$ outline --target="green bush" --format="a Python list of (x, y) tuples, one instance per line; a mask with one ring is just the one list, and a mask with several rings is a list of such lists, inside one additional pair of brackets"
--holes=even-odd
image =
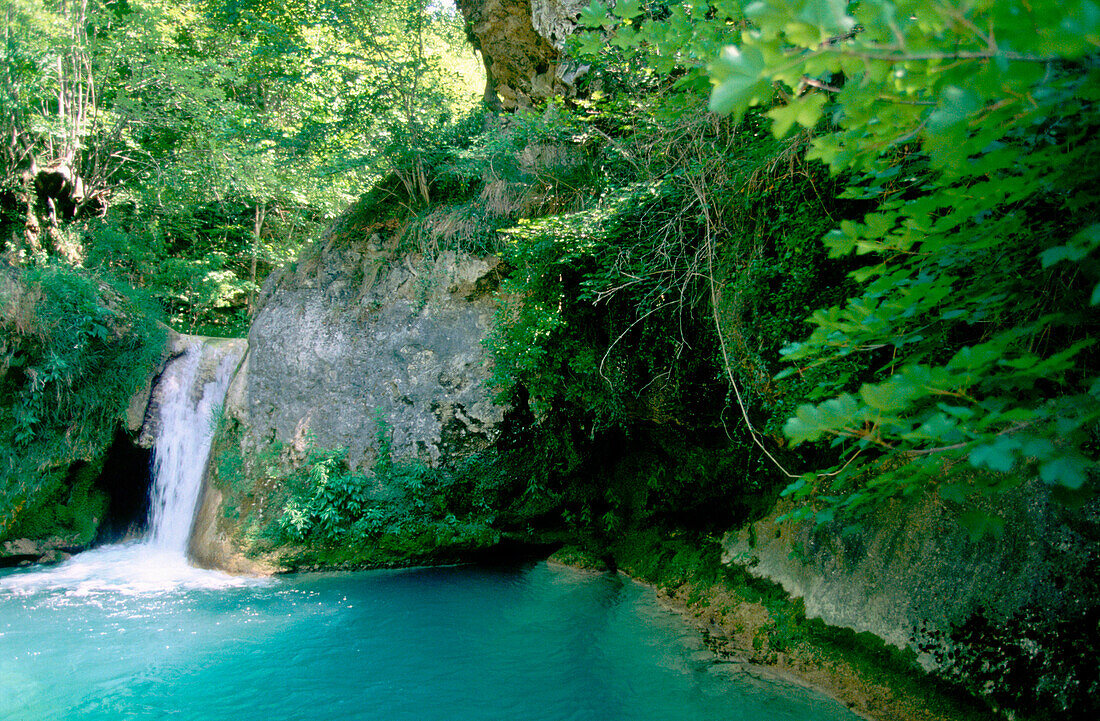
[(225, 493), (225, 512), (242, 536), (249, 536), (257, 549), (287, 545), (299, 556), (324, 558), (326, 563), (388, 564), (414, 558), (426, 559), (454, 548), (478, 548), (495, 543), (500, 535), (492, 526), (495, 517), (487, 500), (492, 493), (478, 487), (473, 464), (448, 469), (430, 468), (418, 462), (392, 459), (390, 429), (379, 419), (376, 436), (378, 451), (376, 461), (367, 472), (349, 469), (345, 449), (324, 449), (309, 438), (300, 459), (280, 443), (273, 443), (245, 458), (241, 456), (236, 432), (226, 427), (220, 431), (215, 461), (215, 480)]

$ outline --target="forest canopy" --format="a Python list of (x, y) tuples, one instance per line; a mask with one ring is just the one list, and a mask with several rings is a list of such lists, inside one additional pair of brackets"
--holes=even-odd
[(425, 0), (306, 0), (278, 4), (257, 0), (4, 0), (3, 85), (0, 113), (4, 141), (0, 153), (0, 209), (9, 258), (44, 262), (48, 256), (111, 273), (160, 297), (179, 329), (221, 334), (244, 332), (250, 302), (267, 272), (287, 260), (367, 186), (394, 172), (423, 198), (426, 188), (424, 158), (443, 131), (476, 106), (484, 82), (480, 62), (467, 44), (456, 9), (430, 6)]

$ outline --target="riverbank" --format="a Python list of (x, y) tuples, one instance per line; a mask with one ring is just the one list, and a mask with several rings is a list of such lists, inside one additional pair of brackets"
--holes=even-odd
[(814, 689), (837, 700), (857, 714), (874, 721), (999, 721), (1004, 718), (964, 691), (931, 676), (918, 665), (914, 655), (889, 646), (870, 634), (859, 634), (805, 617), (800, 599), (789, 598), (780, 587), (753, 577), (738, 567), (726, 568), (717, 561), (716, 542), (700, 546), (686, 540), (662, 539), (652, 532), (639, 532), (611, 543), (605, 548), (564, 547), (550, 556), (549, 562), (598, 571), (616, 570), (652, 587), (663, 605), (682, 616), (701, 636), (718, 663), (729, 664), (733, 670), (772, 676)]

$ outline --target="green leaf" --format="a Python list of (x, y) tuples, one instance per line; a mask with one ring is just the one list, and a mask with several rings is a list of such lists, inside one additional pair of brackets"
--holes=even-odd
[(935, 413), (926, 421), (920, 425), (915, 434), (906, 434), (906, 437), (912, 436), (918, 439), (927, 440), (940, 444), (955, 443), (962, 437), (956, 421), (942, 413)]
[(1013, 436), (1006, 435), (995, 438), (992, 442), (976, 446), (969, 454), (970, 463), (976, 467), (987, 467), (992, 470), (1002, 472), (1011, 471), (1015, 466), (1017, 458), (1017, 452), (1021, 445), (1021, 441)]
[(961, 420), (967, 420), (973, 417), (975, 413), (974, 409), (968, 407), (951, 405), (943, 403), (937, 403), (937, 407), (941, 410), (950, 415)]
[(719, 59), (709, 67), (710, 76), (715, 85), (712, 91), (710, 102), (710, 109), (719, 115), (734, 114), (740, 116), (747, 108), (760, 102), (766, 94), (770, 94), (770, 86), (764, 75), (767, 65), (761, 51), (753, 45), (725, 46)]
[(1069, 453), (1054, 458), (1040, 465), (1040, 477), (1046, 484), (1063, 486), (1073, 490), (1080, 489), (1088, 478), (1088, 470), (1094, 465), (1087, 459), (1078, 453)]
[(813, 128), (821, 117), (823, 108), (827, 101), (827, 96), (823, 93), (812, 93), (793, 99), (785, 105), (772, 109), (765, 114), (773, 120), (772, 131), (776, 138), (782, 139), (796, 122), (806, 128)]
[(618, 29), (611, 40), (611, 44), (623, 50), (629, 50), (637, 44), (637, 33), (631, 26), (625, 26)]
[(590, 30), (586, 30), (575, 34), (578, 42), (577, 50), (580, 55), (587, 56), (597, 56), (605, 46), (605, 41), (601, 34)]
[(1005, 350), (1003, 344), (992, 342), (972, 346), (962, 347), (946, 365), (948, 370), (963, 370), (970, 371), (984, 368), (1000, 360)]
[(796, 444), (806, 441), (813, 441), (827, 434), (834, 434), (839, 430), (851, 424), (859, 424), (863, 420), (855, 397), (850, 394), (844, 394), (836, 398), (826, 401), (819, 405), (804, 404), (797, 408), (795, 417), (788, 420), (784, 427), (785, 434)]
[(789, 496), (795, 493), (807, 485), (805, 478), (799, 478), (790, 484), (780, 492), (780, 496), (783, 497)]
[(818, 511), (815, 516), (815, 527), (819, 527), (832, 522), (835, 520), (836, 512), (835, 508), (825, 508)]
[(942, 484), (937, 488), (939, 496), (948, 501), (959, 503), (964, 503), (968, 495), (968, 490), (964, 486), (956, 484)]
[(797, 18), (819, 29), (822, 41), (830, 36), (846, 33), (853, 29), (856, 23), (855, 19), (847, 14), (848, 0), (809, 0), (804, 2), (801, 11), (797, 14)]
[(933, 133), (941, 133), (958, 124), (966, 121), (981, 105), (981, 99), (972, 89), (954, 86), (949, 86), (943, 89), (941, 101), (936, 110), (932, 112), (928, 119), (928, 130)]
[(591, 29), (595, 29), (599, 28), (606, 29), (613, 27), (616, 23), (611, 17), (606, 6), (598, 0), (593, 0), (590, 5), (582, 10), (578, 17), (578, 23), (582, 26)]
[(1042, 267), (1045, 269), (1057, 263), (1064, 261), (1076, 262), (1084, 258), (1088, 255), (1088, 249), (1082, 247), (1069, 245), (1064, 245), (1046, 249), (1039, 254)]
[(774, 376), (773, 375), (773, 380), (781, 380), (791, 376), (798, 372), (798, 367), (790, 366), (785, 368), (778, 373)]
[(867, 405), (883, 413), (891, 414), (906, 409), (913, 400), (927, 394), (923, 388), (910, 382), (907, 376), (897, 375), (880, 384), (863, 384), (859, 391), (860, 396)]
[(611, 11), (615, 16), (627, 20), (631, 20), (643, 14), (643, 10), (639, 0), (619, 0)]
[(985, 511), (977, 509), (973, 509), (962, 513), (959, 517), (959, 522), (968, 532), (971, 541), (978, 541), (987, 535), (997, 539), (1003, 534), (1005, 523), (1003, 519), (992, 515)]

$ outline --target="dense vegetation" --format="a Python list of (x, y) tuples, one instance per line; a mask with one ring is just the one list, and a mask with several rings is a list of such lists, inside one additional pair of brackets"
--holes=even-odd
[[(516, 408), (505, 443), (460, 468), (428, 469), (390, 460), (382, 427), (376, 467), (353, 473), (335, 449), (311, 448), (298, 459), (276, 446), (244, 459), (225, 443), (216, 469), (234, 512), (251, 519), (250, 481), (279, 478), (283, 487), (252, 532), (257, 545), (299, 544), (327, 563), (351, 546), (422, 560), (436, 548), (473, 549), (512, 535), (544, 539), (564, 531), (598, 551), (647, 528), (701, 540), (768, 509), (780, 492), (798, 503), (790, 516), (853, 525), (874, 504), (935, 493), (979, 537), (1005, 530), (981, 499), (1038, 479), (1060, 500), (1080, 504), (1096, 492), (1100, 375), (1095, 339), (1100, 290), (1100, 143), (1100, 11), (1094, 1), (999, 3), (988, 0), (796, 0), (591, 3), (566, 50), (586, 70), (571, 94), (504, 117), (487, 112), (446, 68), (464, 57), (458, 16), (421, 0), (190, 0), (5, 0), (4, 154), (0, 158), (0, 232), (21, 293), (34, 293), (35, 315), (6, 310), (0, 348), (0, 450), (13, 449), (0, 501), (0, 539), (32, 497), (42, 507), (81, 503), (80, 481), (62, 477), (73, 459), (93, 461), (129, 387), (101, 368), (145, 363), (156, 340), (109, 289), (88, 279), (94, 274), (148, 290), (178, 330), (241, 333), (260, 282), (356, 196), (355, 223), (395, 229), (402, 251), (498, 253), (509, 270), (490, 343), (497, 391)], [(1027, 693), (1067, 712), (1100, 682), (1074, 676), (1079, 692), (1049, 686), (1066, 664), (1052, 649), (1060, 629), (1029, 620), (1044, 667), (998, 666), (980, 648), (956, 661), (962, 678), (984, 668), (1001, 702), (1023, 708)], [(31, 489), (29, 463), (54, 469)], [(958, 632), (963, 642), (986, 631), (977, 621)]]
[(223, 335), (243, 334), (258, 286), (273, 267), (288, 260), (364, 188), (388, 173), (400, 178), (412, 194), (426, 201), (425, 142), (474, 105), (480, 67), (465, 43), (455, 11), (428, 10), (425, 0), (305, 0), (283, 4), (258, 0), (4, 0), (4, 79), (0, 102), (0, 229), (10, 262), (42, 264), (54, 260), (102, 271), (148, 291), (161, 301), (176, 329)]
[(294, 3), (134, 0), (4, 0), (0, 116), (0, 378), (0, 538), (60, 536), (77, 545), (90, 541), (104, 515), (106, 496), (94, 483), (128, 400), (152, 372), (163, 346), (162, 321), (177, 330), (218, 335), (244, 334), (259, 285), (275, 266), (290, 259), (365, 186), (389, 176), (424, 204), (429, 198), (424, 169), (432, 138), (473, 106), (481, 69), (465, 43), (455, 10), (430, 10), (419, 0), (372, 3), (338, 0)]
[(164, 332), (155, 324), (158, 309), (146, 299), (129, 296), (108, 285), (59, 268), (32, 269), (21, 275), (0, 265), (0, 539), (62, 537), (70, 547), (91, 542), (107, 509), (108, 495), (96, 483), (106, 453), (132, 396), (141, 388), (160, 359)]

